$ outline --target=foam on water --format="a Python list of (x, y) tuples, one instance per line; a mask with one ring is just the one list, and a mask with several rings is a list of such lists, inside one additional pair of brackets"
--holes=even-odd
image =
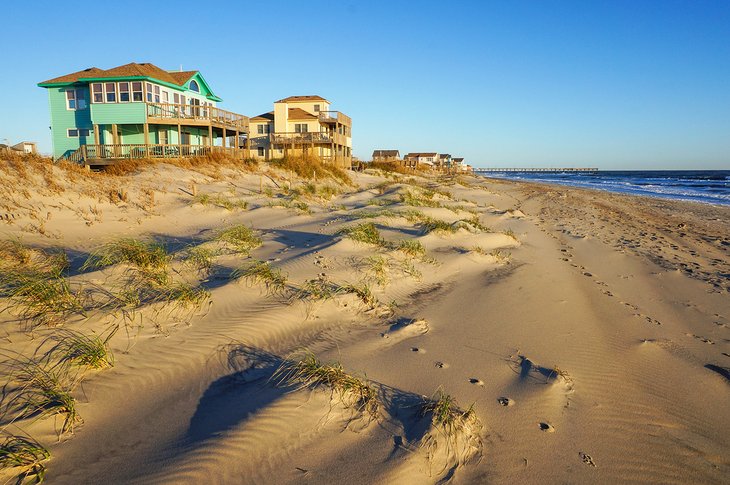
[(700, 202), (721, 205), (730, 205), (730, 170), (714, 171), (614, 171), (546, 173), (542, 172), (491, 172), (483, 174), (492, 177), (559, 184), (614, 192)]

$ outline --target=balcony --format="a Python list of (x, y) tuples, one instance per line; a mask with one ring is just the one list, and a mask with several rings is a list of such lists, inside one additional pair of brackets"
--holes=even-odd
[(320, 121), (324, 123), (334, 124), (337, 123), (350, 127), (352, 126), (352, 122), (351, 118), (344, 114), (338, 111), (320, 111), (318, 115)]
[(243, 159), (246, 152), (242, 149), (230, 147), (199, 145), (141, 144), (90, 144), (82, 146), (73, 153), (66, 157), (67, 161), (89, 165), (102, 165), (111, 164), (117, 161), (126, 159), (177, 158), (199, 157), (208, 155), (212, 153), (222, 153), (229, 157), (236, 159)]
[(167, 103), (146, 103), (147, 121), (151, 123), (166, 124), (199, 125), (210, 125), (219, 128), (224, 128), (231, 131), (237, 131), (247, 133), (249, 125), (249, 117), (221, 109), (217, 107)]
[(271, 140), (273, 144), (283, 144), (298, 145), (324, 143), (328, 144), (333, 142), (333, 138), (329, 133), (323, 132), (277, 132), (271, 134)]

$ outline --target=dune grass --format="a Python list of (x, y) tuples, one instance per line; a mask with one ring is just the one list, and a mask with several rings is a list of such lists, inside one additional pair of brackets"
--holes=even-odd
[(344, 293), (343, 287), (331, 282), (325, 278), (317, 278), (315, 279), (307, 280), (296, 292), (293, 297), (296, 299), (310, 302), (321, 301), (326, 301)]
[(222, 194), (198, 194), (192, 198), (192, 203), (198, 203), (204, 206), (213, 206), (223, 208), (232, 212), (235, 209), (240, 209), (244, 210), (248, 208), (248, 202), (237, 199), (229, 198)]
[(277, 370), (272, 378), (279, 386), (294, 386), (299, 388), (308, 387), (312, 388), (321, 387), (329, 388), (332, 393), (345, 408), (350, 408), (367, 415), (372, 419), (377, 418), (380, 405), (375, 388), (364, 379), (352, 374), (345, 372), (343, 366), (339, 362), (324, 363), (317, 359), (314, 354), (307, 352), (301, 359), (293, 361), (286, 360)]
[(385, 286), (388, 282), (388, 272), (392, 264), (390, 260), (382, 256), (371, 256), (366, 258), (361, 262), (366, 274), (372, 277), (374, 281), (381, 286)]
[(433, 463), (436, 459), (436, 454), (440, 451), (445, 452), (445, 459), (443, 471), (450, 466), (461, 466), (476, 456), (481, 456), (483, 445), (481, 434), (483, 427), (482, 423), (476, 415), (473, 404), (465, 410), (461, 409), (454, 398), (440, 389), (429, 399), (425, 399), (420, 407), (420, 416), (429, 418), (431, 426), (436, 432), (430, 434), (423, 440), (422, 447), (426, 450), (429, 463)]
[(232, 248), (238, 253), (248, 255), (254, 249), (262, 246), (262, 240), (255, 230), (242, 224), (237, 224), (221, 231), (216, 235), (215, 240), (226, 244)]
[(36, 484), (44, 482), (46, 472), (46, 468), (43, 462), (50, 458), (50, 452), (44, 447), (32, 438), (22, 436), (10, 435), (5, 437), (0, 446), (0, 469), (17, 468), (19, 472), (16, 477), (15, 485), (21, 485), (27, 480), (33, 480)]
[(366, 282), (361, 282), (356, 284), (346, 284), (341, 287), (343, 292), (356, 295), (366, 307), (370, 310), (377, 308), (379, 304), (377, 297), (373, 294), (371, 286)]
[(194, 268), (198, 271), (205, 273), (210, 273), (213, 267), (214, 262), (214, 258), (218, 255), (218, 251), (207, 247), (199, 246), (193, 246), (186, 249), (183, 258), (184, 263)]
[(114, 356), (109, 346), (109, 342), (118, 330), (119, 326), (114, 326), (107, 334), (88, 336), (76, 330), (64, 329), (56, 331), (49, 338), (54, 344), (46, 354), (46, 358), (55, 360), (62, 365), (69, 364), (92, 369), (102, 369), (114, 367)]
[(426, 255), (426, 250), (420, 241), (416, 240), (400, 240), (396, 246), (397, 250), (411, 257), (422, 257)]
[(237, 269), (232, 273), (231, 277), (235, 279), (243, 278), (248, 280), (255, 284), (263, 284), (269, 294), (282, 294), (286, 291), (287, 285), (287, 276), (279, 269), (274, 268), (269, 262), (263, 261), (254, 261), (253, 263), (241, 268)]
[(342, 229), (339, 233), (357, 242), (379, 246), (384, 246), (385, 242), (376, 226), (371, 222), (365, 222), (367, 223), (362, 223)]
[(158, 272), (166, 270), (172, 257), (161, 243), (138, 240), (130, 238), (125, 238), (104, 245), (98, 250), (92, 253), (83, 265), (81, 270), (100, 268), (122, 263), (128, 264), (147, 272)]
[(515, 232), (511, 229), (507, 229), (501, 232), (503, 234), (511, 238), (517, 242), (519, 242), (519, 240)]
[(331, 178), (349, 185), (351, 181), (346, 171), (331, 164), (324, 163), (319, 157), (313, 156), (299, 156), (294, 155), (271, 161), (270, 164), (283, 170), (292, 172), (305, 179), (312, 179), (316, 177), (318, 179)]
[(18, 408), (17, 418), (35, 417), (44, 418), (52, 416), (60, 416), (63, 420), (58, 434), (72, 433), (75, 425), (82, 421), (77, 412), (75, 399), (71, 393), (78, 382), (78, 376), (70, 373), (68, 367), (63, 365), (51, 365), (30, 360), (17, 359), (13, 362), (14, 372), (11, 378), (18, 386), (8, 404), (8, 408)]

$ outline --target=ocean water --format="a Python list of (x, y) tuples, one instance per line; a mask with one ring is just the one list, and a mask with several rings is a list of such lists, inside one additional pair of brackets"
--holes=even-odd
[(619, 193), (631, 194), (730, 206), (730, 170), (703, 170), (699, 171), (614, 171), (545, 173), (541, 172), (499, 172), (475, 173), (491, 177), (566, 185), (585, 188), (602, 190)]

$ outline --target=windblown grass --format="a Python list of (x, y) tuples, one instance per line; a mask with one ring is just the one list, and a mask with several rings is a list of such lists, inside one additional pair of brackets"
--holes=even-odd
[(231, 277), (235, 279), (242, 278), (249, 280), (254, 284), (263, 284), (269, 294), (283, 294), (287, 287), (287, 276), (279, 269), (273, 268), (269, 262), (263, 261), (255, 261), (246, 267), (239, 268), (232, 273)]
[(109, 346), (109, 342), (118, 330), (119, 326), (115, 326), (105, 335), (98, 335), (88, 336), (78, 331), (68, 329), (58, 330), (48, 338), (55, 343), (46, 353), (46, 359), (55, 360), (62, 365), (70, 364), (93, 369), (102, 369), (114, 367), (114, 356)]
[(28, 479), (33, 480), (36, 484), (44, 482), (46, 471), (46, 467), (42, 462), (50, 458), (50, 452), (35, 440), (29, 437), (17, 436), (12, 435), (6, 437), (0, 445), (0, 469), (13, 468), (18, 468), (18, 473), (16, 477), (16, 485), (20, 485)]
[(218, 233), (215, 239), (226, 244), (234, 249), (236, 252), (248, 255), (250, 251), (261, 246), (262, 244), (262, 240), (259, 236), (256, 231), (242, 224), (238, 224), (228, 228)]
[(199, 246), (193, 246), (186, 249), (184, 256), (184, 261), (187, 265), (191, 266), (197, 270), (206, 273), (210, 273), (213, 267), (214, 259), (219, 253), (215, 250), (210, 248)]
[(8, 409), (17, 409), (17, 418), (60, 416), (63, 420), (58, 434), (72, 433), (75, 425), (82, 421), (77, 412), (75, 398), (70, 394), (78, 382), (78, 376), (70, 373), (67, 366), (39, 363), (31, 360), (16, 359), (10, 366), (15, 369), (11, 378), (18, 386), (12, 393), (13, 397), (8, 403)]
[(376, 226), (371, 221), (366, 223), (362, 223), (342, 229), (339, 233), (355, 241), (367, 244), (370, 244), (378, 246), (383, 246), (385, 242)]
[(42, 325), (53, 326), (63, 324), (72, 314), (84, 314), (84, 308), (82, 298), (79, 293), (72, 290), (67, 280), (62, 276), (39, 271), (35, 267), (28, 268), (0, 269), (0, 296), (9, 298), (7, 305), (4, 309), (14, 312), (24, 321), (30, 323), (33, 327)]
[(397, 243), (396, 249), (411, 257), (422, 257), (426, 255), (426, 250), (420, 241), (416, 240), (402, 240)]
[(277, 370), (272, 378), (279, 386), (294, 386), (300, 388), (308, 387), (312, 388), (319, 387), (325, 387), (330, 389), (333, 397), (337, 398), (344, 406), (366, 415), (373, 419), (377, 418), (378, 412), (380, 406), (375, 388), (364, 379), (346, 372), (339, 362), (324, 363), (317, 359), (315, 355), (308, 351), (300, 360), (292, 361), (285, 361)]
[(372, 289), (367, 282), (361, 282), (357, 284), (346, 284), (341, 287), (343, 292), (356, 295), (366, 307), (370, 310), (377, 308), (379, 304), (377, 297), (373, 294)]
[(365, 273), (372, 277), (380, 286), (385, 286), (388, 282), (388, 271), (392, 264), (390, 260), (382, 256), (371, 256), (364, 259), (361, 264), (365, 271)]
[(271, 161), (271, 165), (292, 172), (305, 179), (312, 179), (316, 177), (318, 179), (331, 178), (347, 184), (351, 183), (350, 179), (345, 170), (334, 166), (333, 164), (325, 164), (317, 156), (290, 156), (280, 159)]
[(90, 268), (101, 268), (122, 263), (128, 264), (136, 267), (141, 270), (149, 272), (165, 271), (172, 257), (161, 243), (144, 241), (130, 238), (126, 238), (106, 244), (97, 251), (91, 254), (82, 267), (82, 270)]
[(513, 230), (512, 229), (509, 229), (502, 231), (502, 235), (503, 234), (511, 238), (517, 242), (519, 242), (519, 240), (517, 236)]
[(325, 278), (322, 277), (314, 279), (308, 280), (295, 292), (294, 298), (300, 300), (308, 302), (323, 301), (329, 300), (344, 293), (343, 287), (334, 283)]
[(192, 198), (192, 203), (198, 203), (204, 206), (209, 206), (209, 205), (226, 209), (230, 211), (237, 209), (242, 209), (244, 210), (248, 208), (248, 202), (236, 199), (229, 198), (222, 194), (198, 194)]
[(461, 409), (455, 399), (439, 389), (432, 398), (424, 400), (420, 408), (421, 416), (430, 418), (431, 427), (437, 432), (428, 434), (422, 443), (422, 447), (426, 450), (429, 464), (433, 463), (438, 459), (437, 455), (443, 453), (444, 464), (439, 474), (448, 468), (457, 468), (465, 464), (473, 458), (481, 456), (483, 445), (481, 434), (483, 425), (475, 413), (473, 404), (466, 410)]

